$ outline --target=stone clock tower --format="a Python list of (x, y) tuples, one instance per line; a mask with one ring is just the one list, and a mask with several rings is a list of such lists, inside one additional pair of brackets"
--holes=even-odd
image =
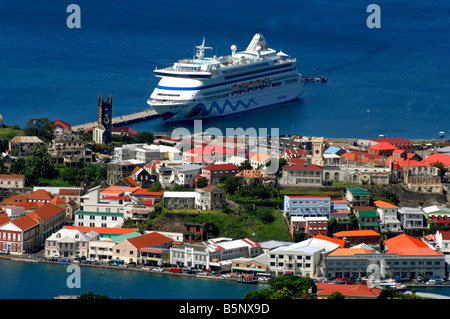
[(100, 130), (103, 130), (102, 139), (101, 137), (102, 144), (106, 144), (111, 143), (112, 139), (112, 96), (111, 94), (104, 103), (103, 96), (99, 94), (98, 101), (98, 126)]
[(322, 166), (324, 165), (323, 154), (323, 141), (324, 141), (323, 137), (312, 137), (312, 153), (311, 164)]

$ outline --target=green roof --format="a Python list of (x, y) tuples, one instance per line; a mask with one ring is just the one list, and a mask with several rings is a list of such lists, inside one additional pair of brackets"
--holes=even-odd
[(362, 222), (364, 223), (359, 223), (359, 226), (368, 227), (377, 227), (380, 225), (377, 223), (373, 222), (369, 223), (371, 222)]
[(135, 237), (140, 236), (142, 235), (138, 232), (131, 232), (131, 233), (120, 235), (115, 236), (111, 236), (111, 239), (116, 242), (120, 242), (126, 239), (134, 238)]
[(378, 217), (377, 213), (375, 212), (377, 211), (358, 211), (358, 216), (361, 217)]
[(369, 191), (367, 189), (358, 187), (348, 187), (347, 190), (351, 192), (354, 195), (370, 195)]

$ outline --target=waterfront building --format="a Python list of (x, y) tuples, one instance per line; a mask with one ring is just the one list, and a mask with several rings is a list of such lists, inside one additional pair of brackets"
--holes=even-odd
[(298, 275), (304, 277), (315, 277), (321, 258), (322, 248), (300, 244), (293, 244), (293, 245), (275, 248), (269, 252), (269, 270), (276, 276), (284, 274), (289, 274)]
[(0, 223), (0, 250), (9, 252), (9, 253), (14, 255), (32, 252), (39, 244), (40, 227), (39, 222), (27, 216), (24, 216), (14, 220), (9, 220), (9, 218), (3, 218), (3, 224)]
[(397, 211), (399, 216), (402, 228), (404, 231), (413, 230), (417, 230), (424, 229), (424, 213), (422, 209), (421, 208), (411, 207), (400, 207)]
[(269, 271), (276, 275), (281, 275), (286, 273), (295, 275), (315, 277), (324, 277), (327, 275), (322, 270), (322, 263), (326, 254), (344, 245), (344, 241), (331, 238), (321, 235), (317, 235), (313, 237), (300, 242), (284, 246), (279, 246), (269, 251)]
[(284, 212), (290, 216), (300, 216), (305, 217), (320, 216), (324, 216), (329, 217), (331, 212), (331, 198), (328, 196), (306, 196), (284, 195)]
[(150, 258), (155, 258), (155, 256), (151, 257), (147, 254), (143, 254), (143, 252), (148, 253), (158, 251), (160, 255), (159, 258), (156, 257), (159, 267), (168, 262), (170, 260), (165, 258), (170, 258), (168, 251), (172, 245), (173, 239), (155, 232), (123, 240), (114, 247), (113, 252), (113, 259), (118, 259), (123, 260), (126, 262), (135, 262), (145, 264), (150, 263)]
[(175, 247), (170, 248), (171, 255), (170, 264), (180, 267), (187, 266), (199, 269), (206, 269), (208, 270), (220, 268), (221, 262), (242, 257), (249, 258), (253, 258), (261, 254), (261, 247), (259, 244), (248, 238), (233, 240), (226, 238), (209, 239), (208, 242), (190, 243), (184, 243)]
[(240, 257), (231, 260), (232, 263), (231, 268), (231, 276), (237, 276), (241, 275), (246, 276), (255, 276), (260, 273), (269, 273), (268, 260), (269, 254), (265, 253), (258, 256), (251, 258)]
[(394, 277), (397, 276), (401, 278), (416, 278), (420, 275), (426, 278), (433, 278), (437, 276), (445, 279), (445, 270), (446, 266), (445, 257), (441, 252), (431, 248), (423, 241), (405, 234), (402, 234), (384, 241), (383, 244), (385, 258), (381, 264), (381, 275), (388, 274)]
[(25, 186), (25, 176), (21, 174), (0, 174), (0, 189), (2, 188), (11, 189), (16, 188), (14, 189), (20, 188), (24, 188)]
[(341, 231), (333, 234), (333, 238), (345, 240), (347, 242), (351, 245), (356, 245), (362, 243), (370, 245), (378, 245), (380, 242), (380, 234), (372, 230), (352, 230), (348, 231)]
[(46, 258), (55, 256), (63, 258), (73, 258), (77, 257), (82, 258), (88, 258), (89, 242), (93, 240), (98, 240), (99, 234), (92, 230), (86, 233), (76, 229), (71, 229), (63, 228), (49, 236), (45, 241), (45, 245), (44, 252)]
[(358, 146), (366, 149), (377, 144), (384, 142), (384, 143), (388, 143), (400, 150), (405, 150), (406, 152), (410, 152), (414, 149), (413, 142), (410, 140), (402, 138), (390, 137), (379, 137), (381, 138), (367, 139), (360, 139), (356, 142)]
[(351, 247), (353, 248), (339, 248), (327, 254), (325, 260), (326, 274), (328, 275), (328, 279), (344, 278), (356, 280), (357, 279), (362, 278), (367, 274), (367, 270), (371, 262), (370, 258), (372, 254), (381, 254), (372, 249), (360, 248)]

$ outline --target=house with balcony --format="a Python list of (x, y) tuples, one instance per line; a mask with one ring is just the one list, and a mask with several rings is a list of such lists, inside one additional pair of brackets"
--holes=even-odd
[(282, 176), (279, 182), (282, 185), (309, 186), (323, 186), (323, 167), (305, 162), (290, 165), (282, 166)]
[(421, 208), (415, 207), (401, 207), (397, 210), (400, 221), (402, 228), (404, 231), (413, 230), (423, 229), (425, 228), (424, 223), (424, 212)]
[(398, 233), (402, 232), (401, 222), (399, 221), (397, 216), (399, 207), (388, 202), (380, 200), (374, 201), (374, 203), (379, 219), (380, 232), (391, 232)]

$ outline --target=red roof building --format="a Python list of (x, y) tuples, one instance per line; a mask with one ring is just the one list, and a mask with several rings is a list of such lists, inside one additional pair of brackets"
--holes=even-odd
[(32, 219), (27, 216), (24, 216), (19, 218), (12, 221), (9, 221), (1, 225), (0, 226), (0, 250), (8, 250), (10, 254), (22, 254), (28, 251), (35, 249), (39, 243), (39, 223)]
[(209, 184), (217, 182), (221, 176), (233, 176), (239, 172), (239, 168), (237, 165), (231, 164), (210, 164), (203, 168), (202, 167), (201, 173), (199, 176), (205, 177), (208, 181)]
[(335, 284), (317, 283), (317, 297), (320, 299), (325, 299), (335, 292), (340, 292), (345, 298), (350, 299), (375, 299), (381, 294), (381, 289), (377, 288), (371, 288), (366, 285), (353, 285)]

